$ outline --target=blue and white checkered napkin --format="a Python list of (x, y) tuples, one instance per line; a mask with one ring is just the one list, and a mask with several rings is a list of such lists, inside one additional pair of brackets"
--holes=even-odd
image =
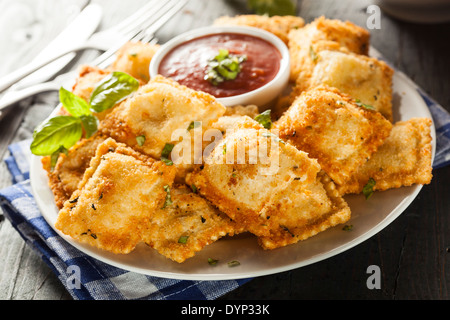
[[(5, 160), (14, 184), (0, 191), (0, 204), (6, 217), (27, 243), (36, 251), (55, 273), (74, 299), (81, 300), (123, 300), (127, 299), (170, 300), (213, 300), (235, 289), (250, 279), (215, 281), (191, 281), (159, 278), (131, 272), (114, 267), (97, 260), (76, 249), (55, 233), (42, 216), (32, 195), (29, 177), (30, 140), (24, 140), (9, 147), (11, 155)], [(79, 267), (81, 279), (74, 280), (74, 271), (73, 266)]]

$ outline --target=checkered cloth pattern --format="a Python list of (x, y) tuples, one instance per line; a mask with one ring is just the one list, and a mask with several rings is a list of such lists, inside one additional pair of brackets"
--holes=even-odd
[[(30, 140), (25, 140), (9, 146), (10, 156), (5, 161), (12, 176), (13, 185), (0, 191), (0, 203), (5, 215), (26, 242), (41, 255), (42, 259), (50, 266), (74, 299), (109, 300), (113, 299), (122, 300), (128, 299), (175, 300), (213, 300), (235, 289), (251, 279), (215, 281), (191, 281), (160, 278), (131, 272), (114, 267), (97, 260), (77, 250), (56, 234), (41, 215), (31, 192), (29, 177), (30, 149), (29, 151)], [(435, 169), (443, 167), (450, 163), (450, 114), (401, 72), (395, 71), (413, 86), (424, 100), (432, 115), (436, 130), (436, 150), (433, 165)], [(76, 266), (80, 268), (81, 277), (79, 286), (74, 285), (70, 266)], [(383, 58), (375, 51), (373, 55)]]
[[(22, 237), (41, 257), (51, 268), (74, 299), (79, 300), (213, 300), (235, 289), (251, 279), (212, 281), (194, 281), (160, 278), (128, 271), (109, 265), (89, 256), (75, 248), (57, 234), (41, 215), (31, 191), (29, 176), (30, 146), (31, 140), (25, 140), (9, 146), (11, 156), (4, 160), (12, 176), (13, 185), (0, 191), (0, 204), (6, 217)], [(74, 279), (77, 270), (82, 279)]]

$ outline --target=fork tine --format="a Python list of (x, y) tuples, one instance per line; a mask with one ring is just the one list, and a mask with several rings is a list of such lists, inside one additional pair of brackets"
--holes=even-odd
[(134, 22), (140, 17), (150, 11), (152, 11), (155, 6), (155, 3), (159, 2), (163, 2), (160, 0), (152, 0), (154, 1), (150, 1), (140, 9), (123, 20), (118, 24), (111, 27), (101, 32), (108, 32), (110, 31), (119, 32)]
[(117, 31), (124, 34), (131, 32), (147, 21), (152, 19), (154, 15), (159, 13), (159, 12), (163, 7), (167, 6), (170, 1), (163, 1), (159, 0), (161, 1), (157, 1), (157, 3), (150, 7), (145, 10), (140, 10), (140, 15), (128, 23), (120, 29)]
[(166, 21), (183, 7), (187, 1), (185, 0), (168, 0), (170, 1), (165, 1), (164, 5), (159, 7), (156, 13), (151, 16), (144, 17), (143, 21), (138, 22), (140, 23), (135, 24), (135, 28), (130, 30), (126, 35), (126, 37), (130, 38), (134, 36), (143, 30), (148, 30), (147, 33), (153, 33), (161, 27)]
[(157, 21), (147, 28), (146, 32), (149, 34), (153, 34), (167, 22), (171, 17), (185, 6), (188, 1), (189, 0), (176, 0), (176, 5), (171, 8), (171, 9), (166, 11), (164, 15)]
[(108, 50), (98, 57), (92, 62), (93, 65), (97, 65), (101, 68), (106, 68), (117, 51), (128, 41), (137, 41), (150, 42), (154, 37), (154, 33), (161, 27), (177, 12), (187, 3), (187, 0), (174, 0), (176, 5), (167, 10), (157, 17), (158, 18), (150, 23), (150, 26), (147, 25), (147, 29), (142, 30), (128, 40), (122, 41)]

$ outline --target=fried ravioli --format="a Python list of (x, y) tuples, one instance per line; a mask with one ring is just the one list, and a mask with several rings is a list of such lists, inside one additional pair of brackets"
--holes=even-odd
[(127, 73), (137, 79), (143, 84), (147, 83), (150, 79), (149, 70), (149, 66), (152, 58), (159, 48), (160, 46), (156, 44), (142, 43), (144, 42), (127, 42), (116, 54), (116, 59), (108, 69), (114, 71), (119, 71)]
[(82, 65), (79, 69), (77, 78), (75, 83), (72, 88), (72, 92), (86, 101), (89, 101), (92, 93), (97, 84), (111, 72), (107, 71), (95, 66), (86, 65)]
[(350, 96), (343, 94), (337, 89), (324, 86), (320, 86), (304, 92), (295, 100), (293, 104), (274, 125), (275, 129), (279, 130), (279, 137), (290, 142), (299, 149), (308, 153), (310, 157), (317, 159), (322, 169), (332, 178), (335, 183), (342, 185), (351, 177), (352, 173), (368, 159), (388, 137), (392, 127), (391, 123), (378, 112), (357, 104)]
[(312, 193), (305, 193), (302, 189), (299, 193), (294, 192), (290, 192), (283, 195), (279, 200), (290, 204), (286, 212), (280, 220), (278, 228), (271, 229), (269, 236), (258, 237), (258, 242), (263, 249), (274, 249), (305, 240), (325, 230), (346, 222), (351, 218), (351, 212), (349, 207), (343, 198), (339, 195), (334, 184), (328, 176), (322, 171), (317, 174), (317, 180), (307, 186), (307, 190)]
[(95, 134), (94, 136), (88, 139), (83, 139), (68, 150), (67, 154), (61, 153), (59, 156), (54, 168), (51, 168), (51, 158), (50, 156), (42, 158), (43, 165), (47, 172), (48, 173), (49, 185), (54, 195), (56, 206), (61, 209), (65, 201), (69, 199), (78, 186), (83, 177), (85, 171), (89, 166), (92, 157), (94, 157), (98, 145), (104, 141), (107, 137), (100, 134)]
[(82, 243), (86, 243), (92, 246), (115, 253), (130, 253), (142, 239), (143, 234), (154, 212), (165, 205), (167, 190), (172, 185), (176, 169), (152, 158), (141, 154), (128, 147), (109, 138), (99, 145), (92, 161), (77, 189), (59, 212), (55, 227), (65, 234)]
[(350, 216), (350, 210), (343, 200), (337, 205), (328, 195), (318, 176), (321, 169), (317, 161), (308, 157), (306, 153), (298, 150), (291, 145), (281, 140), (269, 131), (263, 128), (255, 121), (247, 117), (235, 130), (228, 130), (223, 140), (216, 145), (202, 167), (198, 168), (187, 176), (187, 182), (195, 186), (199, 193), (225, 213), (234, 221), (252, 233), (260, 237), (272, 237), (272, 233), (287, 229), (286, 224), (290, 225), (294, 223), (299, 227), (314, 224), (326, 216), (343, 215), (337, 221), (344, 221)]
[(301, 28), (291, 30), (288, 35), (288, 45), (291, 57), (291, 81), (295, 81), (301, 73), (309, 73), (316, 58), (316, 52), (325, 48), (329, 49), (338, 50), (341, 48), (357, 54), (367, 55), (370, 45), (370, 33), (366, 30), (348, 21), (342, 21), (320, 17)]
[(394, 71), (384, 62), (371, 57), (333, 50), (324, 50), (316, 52), (316, 58), (311, 73), (303, 73), (296, 79), (296, 83), (293, 92), (293, 96), (297, 96), (306, 90), (322, 84), (339, 89), (340, 91), (349, 95), (363, 103), (372, 106), (390, 121), (393, 122), (392, 105), (392, 78)]
[[(203, 129), (207, 127), (225, 113), (226, 108), (211, 95), (193, 90), (181, 85), (174, 81), (160, 76), (156, 76), (138, 90), (133, 96), (117, 107), (108, 115), (100, 125), (99, 130), (118, 141), (126, 144), (159, 160), (164, 147), (168, 143), (175, 144), (179, 142), (179, 136), (174, 137), (174, 133), (187, 130), (194, 121), (201, 122)], [(143, 137), (140, 144), (136, 139), (137, 137)]]
[(275, 35), (280, 38), (283, 42), (288, 43), (288, 34), (290, 30), (300, 28), (304, 26), (304, 19), (300, 17), (294, 16), (274, 16), (270, 17), (265, 15), (250, 15), (240, 15), (231, 17), (225, 16), (220, 17), (214, 21), (214, 25), (237, 25), (254, 27), (258, 28), (263, 29)]
[(430, 129), (432, 123), (431, 119), (425, 118), (413, 118), (406, 121), (402, 121), (398, 122), (394, 125), (390, 135), (385, 142), (372, 157), (353, 174), (351, 180), (342, 185), (338, 185), (337, 188), (341, 194), (356, 193), (360, 193), (369, 180), (373, 179), (375, 183), (373, 190), (383, 191), (384, 190), (417, 184), (430, 184), (432, 177), (432, 151)]
[(243, 231), (242, 228), (238, 227), (229, 217), (219, 211), (203, 198), (184, 185), (173, 186), (170, 191), (171, 201), (165, 208), (160, 209), (153, 213), (151, 221), (143, 237), (144, 242), (156, 250), (161, 254), (174, 261), (181, 263), (194, 255), (208, 245), (227, 235), (232, 236)]

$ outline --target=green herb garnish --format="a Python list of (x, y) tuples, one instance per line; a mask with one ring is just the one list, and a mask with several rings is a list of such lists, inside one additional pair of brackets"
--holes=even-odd
[(236, 260), (235, 260), (228, 262), (228, 266), (231, 267), (235, 267), (240, 265), (240, 262)]
[(312, 46), (309, 47), (309, 52), (310, 56), (314, 63), (318, 58), (318, 57)]
[(90, 101), (91, 108), (96, 112), (101, 112), (109, 109), (139, 88), (139, 81), (126, 73), (116, 71), (111, 73), (98, 83), (94, 89), (91, 96)]
[(208, 258), (208, 264), (211, 265), (215, 265), (217, 264), (219, 260), (218, 259)]
[(271, 111), (270, 109), (269, 109), (257, 115), (254, 119), (262, 125), (263, 125), (264, 128), (269, 130), (272, 128)]
[(199, 121), (192, 121), (188, 127), (187, 130), (189, 131), (195, 128), (201, 127), (201, 122)]
[(46, 120), (37, 127), (33, 135), (33, 140), (30, 147), (32, 153), (39, 156), (45, 156), (53, 154), (62, 148), (68, 149), (76, 143), (82, 136), (82, 124), (79, 118), (71, 116), (56, 116)]
[(296, 15), (296, 6), (294, 2), (290, 0), (247, 0), (247, 6), (256, 13), (262, 15), (267, 15), (271, 16), (278, 15)]
[(363, 107), (370, 110), (376, 110), (375, 107), (374, 107), (371, 105), (366, 104), (362, 103), (359, 99), (356, 99), (355, 102), (355, 104), (361, 107)]
[(172, 144), (166, 143), (162, 151), (161, 156), (161, 162), (162, 160), (165, 164), (170, 166), (174, 164), (173, 163), (169, 158), (170, 154), (172, 151), (174, 147), (174, 145)]
[(68, 154), (68, 150), (62, 146), (58, 149), (58, 150), (51, 155), (51, 165), (52, 171), (54, 167), (55, 167), (59, 157), (60, 153)]
[(207, 72), (204, 79), (208, 81), (215, 86), (227, 80), (234, 80), (237, 76), (241, 70), (241, 63), (247, 59), (245, 55), (236, 55), (230, 54), (227, 49), (219, 49), (219, 53), (212, 59), (208, 61), (208, 67)]
[(136, 137), (136, 142), (137, 142), (139, 146), (143, 146), (145, 142), (146, 138), (145, 135), (141, 135)]
[(376, 181), (372, 178), (371, 177), (365, 186), (364, 186), (362, 191), (366, 199), (369, 199), (372, 195), (374, 191), (373, 189), (376, 184)]
[(346, 225), (341, 229), (345, 231), (349, 231), (353, 230), (353, 225)]
[(166, 195), (164, 204), (162, 208), (163, 209), (172, 204), (173, 203), (171, 197), (170, 190), (170, 186), (168, 185), (166, 185), (163, 187), (165, 192), (166, 192)]
[(71, 92), (61, 87), (59, 91), (59, 99), (64, 108), (70, 115), (57, 116), (46, 119), (41, 124), (37, 126), (33, 134), (33, 140), (30, 147), (32, 153), (39, 156), (53, 156), (54, 161), (57, 157), (62, 150), (67, 150), (83, 137), (88, 138), (92, 136), (97, 130), (98, 120), (93, 114), (93, 112), (100, 112), (108, 109), (112, 107), (118, 102), (125, 98), (139, 87), (139, 82), (135, 79), (127, 74), (120, 72), (113, 72), (100, 82), (94, 90), (90, 102), (87, 102)]
[(178, 243), (186, 244), (187, 240), (188, 240), (189, 236), (180, 236), (179, 240), (178, 238)]

